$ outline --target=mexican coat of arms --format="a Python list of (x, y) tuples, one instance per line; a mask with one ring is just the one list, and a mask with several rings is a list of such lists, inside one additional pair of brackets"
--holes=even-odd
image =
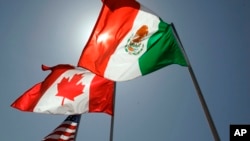
[(125, 46), (125, 51), (129, 53), (130, 54), (134, 55), (138, 55), (143, 49), (144, 47), (144, 43), (143, 45), (142, 41), (148, 34), (148, 26), (146, 25), (142, 25), (137, 31), (134, 36), (133, 34), (128, 40), (126, 45)]

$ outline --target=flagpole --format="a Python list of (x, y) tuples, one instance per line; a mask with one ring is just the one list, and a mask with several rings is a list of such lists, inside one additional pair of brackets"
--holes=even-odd
[(113, 114), (111, 118), (110, 132), (110, 141), (113, 141), (113, 137), (114, 125), (114, 121), (115, 111), (115, 107), (116, 93), (116, 82), (114, 82), (114, 88), (113, 101)]
[(81, 117), (82, 115), (80, 113), (79, 118), (79, 120), (76, 130), (74, 141), (76, 141), (77, 136), (78, 132), (78, 129), (80, 125)]
[(188, 64), (188, 69), (190, 74), (198, 96), (203, 109), (207, 120), (210, 127), (210, 129), (213, 135), (215, 141), (220, 141), (220, 138), (217, 131), (212, 118), (208, 108), (205, 100), (199, 85), (197, 80), (190, 63), (186, 53), (185, 52), (185, 51), (179, 37), (177, 32), (175, 28), (173, 23), (171, 23), (171, 25), (174, 31), (174, 33), (178, 41), (178, 45), (179, 44), (184, 55), (185, 59)]

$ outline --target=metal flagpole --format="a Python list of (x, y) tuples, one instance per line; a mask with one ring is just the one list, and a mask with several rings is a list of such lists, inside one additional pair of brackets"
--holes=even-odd
[(115, 111), (115, 107), (116, 93), (116, 82), (114, 82), (114, 88), (113, 101), (113, 114), (111, 118), (110, 132), (110, 141), (113, 141), (113, 137), (114, 125), (114, 121)]
[(76, 130), (74, 141), (76, 141), (76, 139), (78, 131), (80, 125), (81, 117), (82, 115), (80, 113), (79, 118), (79, 120)]
[(192, 68), (188, 58), (183, 47), (179, 37), (173, 23), (171, 25), (174, 31), (174, 33), (178, 41), (179, 46), (180, 45), (182, 52), (184, 55), (185, 59), (188, 64), (188, 69), (190, 73), (192, 80), (196, 89), (197, 94), (198, 96), (203, 109), (206, 116), (206, 118), (210, 127), (210, 129), (213, 135), (215, 141), (220, 141), (220, 138), (217, 131), (211, 116), (205, 100), (203, 96), (202, 92), (199, 85)]

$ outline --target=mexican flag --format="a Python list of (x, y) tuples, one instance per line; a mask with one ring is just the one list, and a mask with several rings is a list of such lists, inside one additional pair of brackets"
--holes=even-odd
[(47, 76), (43, 82), (38, 83), (32, 87), (17, 99), (13, 103), (11, 106), (22, 111), (41, 113), (54, 114), (63, 114), (65, 115), (80, 114), (88, 112), (103, 112), (108, 114), (113, 115), (113, 102), (114, 86), (114, 82), (106, 79), (102, 77), (96, 75), (86, 69), (80, 68), (65, 64), (61, 64), (53, 67), (42, 66), (42, 70), (51, 70), (51, 73)]
[(79, 60), (78, 66), (88, 69), (96, 74), (115, 81), (123, 81), (132, 79), (155, 71), (165, 66), (172, 64), (178, 64), (183, 66), (187, 66), (187, 62), (186, 62), (179, 45), (172, 25), (165, 22), (150, 10), (146, 8), (136, 1), (134, 0), (104, 0), (102, 8), (95, 26), (89, 39), (83, 51)]

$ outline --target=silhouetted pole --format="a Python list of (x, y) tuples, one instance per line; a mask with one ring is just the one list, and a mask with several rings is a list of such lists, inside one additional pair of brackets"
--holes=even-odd
[(113, 116), (111, 118), (110, 135), (110, 141), (113, 141), (113, 136), (114, 128), (114, 124), (115, 112), (115, 108), (116, 94), (116, 82), (114, 82), (114, 87), (113, 102)]
[(79, 127), (80, 125), (81, 117), (82, 115), (80, 113), (79, 118), (79, 120), (76, 130), (74, 141), (76, 141), (77, 136)]
[(217, 131), (211, 116), (205, 100), (203, 96), (202, 92), (199, 85), (192, 68), (188, 58), (183, 47), (179, 37), (173, 23), (171, 25), (175, 34), (176, 38), (178, 41), (178, 43), (181, 48), (183, 54), (188, 65), (188, 69), (189, 71), (194, 85), (198, 96), (203, 109), (207, 120), (210, 127), (210, 129), (213, 135), (215, 141), (220, 141), (220, 139)]

